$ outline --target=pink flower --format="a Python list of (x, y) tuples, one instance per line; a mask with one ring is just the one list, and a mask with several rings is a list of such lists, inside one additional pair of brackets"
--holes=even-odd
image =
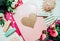
[(46, 34), (42, 34), (40, 38), (42, 41), (45, 40), (46, 36)]
[(50, 41), (54, 41), (52, 40), (47, 40)]
[(55, 30), (55, 23), (53, 23), (48, 27), (47, 31), (50, 32), (51, 30)]
[(58, 32), (55, 30), (50, 30), (50, 35), (53, 37), (57, 37), (58, 36)]
[(60, 20), (58, 20), (57, 23), (60, 24)]

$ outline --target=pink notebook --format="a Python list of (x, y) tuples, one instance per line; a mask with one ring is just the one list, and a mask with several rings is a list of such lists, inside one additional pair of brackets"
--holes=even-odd
[(34, 25), (34, 28), (32, 28), (28, 26), (23, 25), (23, 23), (21, 21), (22, 18), (25, 17), (29, 17), (30, 13), (35, 13), (36, 15), (37, 9), (33, 8), (35, 6), (31, 6), (27, 4), (23, 4), (23, 5), (19, 7), (16, 9), (16, 13), (15, 13), (14, 17), (21, 32), (21, 33), (23, 36), (25, 40), (26, 41), (35, 41), (40, 38), (40, 37), (42, 30), (43, 30), (47, 28), (45, 24), (44, 19), (41, 17), (37, 17), (36, 21)]

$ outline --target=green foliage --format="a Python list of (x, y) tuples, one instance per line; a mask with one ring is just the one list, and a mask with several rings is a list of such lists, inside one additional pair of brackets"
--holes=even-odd
[(14, 0), (0, 0), (0, 12), (4, 13), (4, 12), (8, 11), (9, 8), (11, 8), (10, 11), (12, 10), (11, 5), (13, 1)]
[(4, 25), (5, 24), (3, 19), (0, 20), (0, 25)]

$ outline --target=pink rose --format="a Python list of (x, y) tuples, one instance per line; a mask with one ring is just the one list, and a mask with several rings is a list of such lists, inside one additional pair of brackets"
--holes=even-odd
[(48, 27), (47, 31), (50, 32), (50, 31), (55, 29), (55, 23), (53, 23)]
[(50, 35), (53, 37), (57, 37), (58, 36), (58, 32), (55, 30), (50, 30)]
[(58, 20), (57, 23), (60, 24), (60, 20)]
[(46, 36), (46, 34), (42, 34), (40, 38), (42, 41), (45, 40)]
[(47, 40), (50, 41), (54, 41), (52, 40)]

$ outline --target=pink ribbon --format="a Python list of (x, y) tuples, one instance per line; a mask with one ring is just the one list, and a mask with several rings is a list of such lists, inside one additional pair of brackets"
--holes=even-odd
[(24, 41), (25, 41), (17, 25), (15, 21), (11, 12), (6, 12), (4, 15), (4, 16), (7, 21), (10, 20), (11, 22), (11, 24), (10, 25), (14, 28), (16, 29), (16, 33), (20, 36), (21, 35)]
[(23, 4), (22, 0), (18, 0), (17, 4), (15, 6), (17, 7)]
[[(25, 40), (20, 31), (15, 21), (11, 12), (5, 12), (4, 16), (7, 21), (10, 20), (11, 22), (10, 26), (11, 26), (16, 29), (16, 33), (20, 36), (21, 35), (24, 41), (25, 41)], [(18, 0), (17, 5), (16, 3), (16, 7), (17, 7), (23, 4), (22, 0)]]
[[(14, 28), (16, 28), (16, 31), (20, 37), (21, 34), (17, 25), (15, 21), (11, 12), (6, 12), (5, 15), (5, 19), (7, 20), (11, 20), (11, 26)], [(17, 4), (18, 6), (22, 5), (23, 4), (22, 0), (18, 0)], [(21, 5), (19, 5), (19, 4), (20, 4)]]
[(11, 12), (6, 12), (5, 14), (5, 18), (8, 22), (9, 19), (11, 22), (10, 26), (11, 25), (14, 29), (15, 27), (17, 34), (18, 32), (19, 37), (21, 34), (21, 32), (20, 32), (18, 27), (15, 21)]

